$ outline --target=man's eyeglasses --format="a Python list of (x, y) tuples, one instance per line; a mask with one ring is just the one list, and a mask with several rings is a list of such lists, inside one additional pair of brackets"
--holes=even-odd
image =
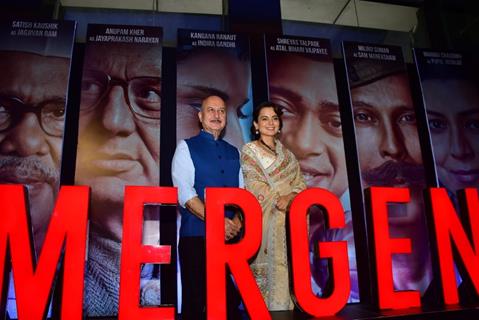
[(49, 135), (59, 137), (63, 135), (65, 116), (65, 99), (60, 98), (56, 99), (47, 100), (35, 105), (29, 105), (24, 103), (20, 98), (12, 96), (4, 96), (0, 95), (0, 132), (6, 131), (13, 127), (20, 122), (25, 113), (34, 113), (37, 117), (43, 131)]
[(120, 86), (123, 88), (125, 99), (132, 112), (141, 119), (146, 120), (155, 120), (160, 119), (161, 107), (161, 78), (157, 77), (137, 77), (126, 80), (114, 78), (107, 74), (96, 70), (84, 70), (81, 88), (81, 112), (87, 112), (93, 110), (97, 105), (108, 93), (113, 86)]

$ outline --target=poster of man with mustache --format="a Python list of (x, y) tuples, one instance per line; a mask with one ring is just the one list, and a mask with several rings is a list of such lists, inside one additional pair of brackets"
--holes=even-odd
[[(16, 20), (3, 20), (0, 25), (0, 184), (24, 184), (28, 192), (29, 213), (33, 234), (33, 243), (36, 256), (40, 253), (60, 185), (60, 172), (69, 74), (75, 27), (75, 23), (71, 21), (48, 21)], [(13, 282), (10, 282), (7, 305), (8, 318), (17, 318), (14, 288)]]
[(388, 210), (389, 214), (388, 219), (391, 238), (411, 238), (412, 252), (408, 254), (396, 254), (392, 255), (393, 281), (396, 290), (419, 290), (423, 296), (433, 278), (424, 205), (422, 198), (422, 191), (426, 186), (423, 158), (420, 146), (416, 117), (408, 76), (400, 47), (360, 43), (344, 42), (343, 47), (347, 70), (353, 118), (355, 127), (359, 164), (363, 189), (373, 186), (406, 187), (410, 189), (411, 199), (408, 204), (390, 204)]

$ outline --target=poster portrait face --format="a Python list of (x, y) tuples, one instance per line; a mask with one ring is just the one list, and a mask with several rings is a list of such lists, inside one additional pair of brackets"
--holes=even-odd
[(334, 67), (332, 62), (314, 60), (300, 55), (271, 55), (268, 66), (270, 100), (280, 106), (283, 112), (283, 126), (280, 137), (283, 143), (294, 153), (300, 164), (302, 172), (308, 187), (321, 187), (331, 191), (340, 197), (348, 187), (347, 173), (336, 85), (334, 79)]
[(416, 116), (416, 108), (411, 92), (409, 78), (400, 47), (352, 42), (343, 42), (346, 63), (357, 148), (362, 190), (374, 186), (408, 188), (410, 197), (408, 203), (388, 203), (387, 209), (388, 225), (388, 233), (393, 238), (402, 238), (406, 237), (411, 239), (411, 252), (405, 255), (397, 254), (391, 255), (393, 284), (395, 290), (416, 290), (425, 295), (433, 276), (427, 226), (423, 200), (423, 191), (426, 186), (426, 182)]
[[(284, 145), (296, 156), (306, 183), (309, 188), (316, 187), (324, 188), (332, 192), (341, 200), (348, 225), (340, 231), (336, 230), (332, 231), (327, 229), (323, 212), (317, 208), (310, 208), (309, 225), (311, 250), (310, 254), (313, 290), (317, 295), (327, 295), (328, 290), (331, 279), (327, 261), (321, 259), (313, 248), (318, 241), (347, 241), (350, 268), (351, 284), (350, 303), (359, 301), (354, 240), (349, 199), (347, 172), (341, 120), (333, 63), (332, 58), (325, 56), (307, 55), (270, 50), (268, 56), (268, 67), (269, 99), (281, 108), (283, 113), (282, 118), (283, 125), (279, 137)], [(267, 42), (267, 47), (274, 47), (278, 42), (298, 39), (292, 38), (274, 38)], [(326, 48), (330, 45), (325, 41), (320, 43)]]
[(125, 185), (158, 185), (159, 179), (161, 88), (161, 47), (150, 46), (106, 45), (88, 45), (86, 52), (82, 80), (76, 176), (76, 184), (90, 185), (92, 192), (92, 222), (102, 225), (108, 225), (110, 218), (119, 221), (118, 212), (112, 209), (122, 206)]
[(242, 116), (241, 109), (248, 100), (248, 90), (250, 79), (250, 73), (249, 60), (240, 56), (233, 51), (218, 49), (196, 49), (189, 52), (178, 54), (177, 59), (177, 141), (194, 136), (199, 132), (200, 128), (198, 117), (202, 101), (207, 97), (213, 95), (221, 97), (225, 103), (227, 111), (227, 122), (223, 138), (235, 146), (239, 148), (244, 144), (242, 132), (239, 120)]
[(408, 206), (394, 206), (390, 208), (389, 221), (392, 226), (399, 226), (398, 232), (404, 232), (404, 225), (415, 225), (424, 220), (421, 200), (421, 190), (425, 183), (424, 172), (415, 114), (407, 74), (403, 72), (386, 76), (372, 82), (351, 89), (351, 94), (360, 168), (364, 188), (371, 186), (381, 186), (410, 187), (413, 199)]
[(479, 92), (477, 84), (467, 80), (458, 78), (444, 79), (432, 78), (424, 81), (422, 85), (427, 105), (428, 120), (439, 181), (449, 190), (456, 191), (464, 188), (479, 187)]
[[(358, 87), (351, 89), (351, 96), (358, 147), (359, 161), (365, 187), (382, 185), (393, 186), (406, 186), (417, 179), (417, 170), (422, 171), (422, 159), (418, 136), (415, 112), (406, 73), (397, 73)], [(418, 176), (423, 180), (423, 174)]]
[(43, 236), (37, 237), (37, 233), (43, 234), (46, 230), (59, 186), (61, 151), (64, 126), (66, 97), (70, 60), (66, 58), (44, 56), (32, 53), (0, 51), (0, 119), (0, 183), (8, 183), (25, 184), (28, 188), (30, 204), (30, 210), (33, 228), (37, 240), (43, 241)]

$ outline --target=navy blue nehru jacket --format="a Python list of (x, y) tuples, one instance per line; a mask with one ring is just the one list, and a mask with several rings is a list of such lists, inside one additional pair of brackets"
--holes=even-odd
[[(195, 170), (194, 187), (199, 198), (204, 204), (205, 187), (239, 187), (239, 177), (240, 163), (238, 150), (233, 146), (227, 142), (221, 139), (215, 140), (213, 135), (202, 130), (197, 136), (185, 140), (188, 147)], [(181, 219), (180, 237), (205, 236), (205, 222), (183, 207), (180, 207)], [(225, 214), (228, 218), (233, 218), (234, 212), (227, 210)]]

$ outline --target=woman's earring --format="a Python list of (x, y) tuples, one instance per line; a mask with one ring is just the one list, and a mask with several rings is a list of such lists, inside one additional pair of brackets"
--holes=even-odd
[(281, 129), (278, 129), (277, 133), (278, 135), (281, 131)]
[(255, 132), (257, 134), (259, 134), (259, 130), (257, 128)]

